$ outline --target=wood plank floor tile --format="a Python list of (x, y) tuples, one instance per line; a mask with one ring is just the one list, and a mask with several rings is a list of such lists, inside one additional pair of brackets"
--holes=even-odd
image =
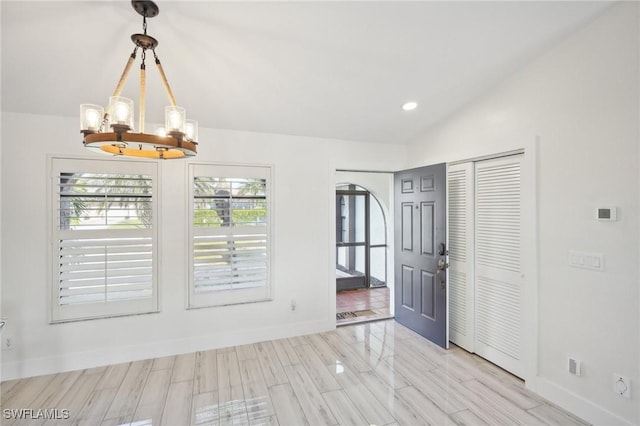
[(236, 351), (239, 362), (240, 361), (248, 359), (257, 359), (258, 357), (255, 347), (253, 344), (248, 344), (246, 345), (236, 346)]
[(282, 425), (292, 425), (301, 426), (310, 424), (302, 409), (295, 393), (290, 384), (286, 383), (270, 387), (269, 391), (278, 421)]
[(589, 425), (587, 423), (556, 407), (548, 404), (544, 404), (528, 410), (528, 412), (544, 422), (551, 425), (581, 426)]
[(304, 336), (297, 336), (289, 338), (288, 339), (292, 346), (298, 346), (302, 345), (307, 344), (309, 343), (306, 335), (302, 335)]
[(463, 426), (490, 426), (480, 418), (471, 411), (467, 409), (448, 415), (451, 419), (456, 425)]
[(194, 394), (197, 394), (211, 392), (217, 390), (218, 381), (217, 360), (217, 354), (216, 350), (211, 350), (207, 351), (201, 351), (196, 353), (194, 372)]
[(87, 375), (92, 374), (98, 374), (102, 375), (108, 371), (109, 366), (103, 366), (99, 367), (96, 367), (83, 370), (83, 374)]
[(218, 425), (220, 422), (220, 411), (218, 401), (218, 392), (216, 391), (194, 395), (193, 397), (190, 424), (192, 426)]
[(70, 425), (78, 419), (82, 409), (93, 392), (101, 378), (101, 374), (89, 374), (91, 375), (82, 374), (74, 383), (72, 387), (63, 394), (58, 404), (59, 409), (69, 409), (69, 419), (63, 420), (52, 420), (46, 421), (42, 424), (49, 426), (54, 425)]
[(360, 372), (371, 370), (371, 366), (355, 351), (334, 333), (327, 333), (322, 335), (329, 345), (338, 356), (340, 361), (344, 364), (348, 365)]
[(272, 342), (263, 342), (254, 344), (264, 376), (266, 382), (269, 387), (274, 385), (287, 383), (286, 375), (274, 348)]
[(248, 423), (247, 410), (247, 406), (244, 394), (237, 355), (235, 351), (225, 351), (217, 353), (218, 379), (218, 396), (220, 412), (220, 419), (222, 424), (243, 424)]
[(15, 379), (13, 380), (5, 381), (0, 384), (0, 394), (2, 397), (2, 401), (4, 401), (6, 397), (10, 394), (15, 387), (15, 386), (19, 384), (22, 379)]
[(318, 389), (315, 385), (307, 369), (300, 363), (295, 365), (289, 365), (284, 367), (291, 386), (309, 423), (313, 425), (337, 425), (337, 422)]
[(174, 383), (184, 381), (193, 381), (195, 373), (195, 365), (196, 353), (189, 353), (185, 354), (177, 355), (174, 362), (172, 372), (171, 382)]
[(32, 377), (22, 381), (13, 388), (13, 391), (9, 397), (2, 402), (3, 409), (19, 409), (30, 408), (32, 403), (38, 396), (58, 375), (53, 374), (51, 375)]
[(165, 356), (167, 357), (156, 358), (153, 363), (152, 370), (172, 369), (173, 368), (176, 357), (177, 356)]
[(442, 425), (453, 424), (453, 423), (446, 413), (438, 408), (432, 401), (415, 387), (411, 386), (400, 389), (396, 391), (396, 395), (406, 402), (410, 406), (423, 418), (431, 425)]
[(103, 421), (104, 417), (116, 394), (118, 389), (114, 387), (100, 389), (96, 388), (89, 397), (79, 413), (74, 419), (72, 423), (74, 426), (89, 425), (98, 425)]
[(382, 425), (394, 422), (395, 419), (384, 406), (379, 403), (370, 389), (360, 380), (360, 376), (355, 372), (346, 370), (341, 373), (335, 375), (336, 380), (353, 404), (366, 420), (369, 424)]
[[(460, 387), (452, 387), (449, 383), (436, 380), (429, 370), (420, 368), (420, 359), (411, 359), (405, 355), (385, 359), (389, 363), (393, 363), (394, 370), (404, 377), (414, 386), (426, 395), (440, 409), (446, 413), (453, 413), (468, 408), (469, 404), (461, 398), (457, 391)], [(458, 381), (454, 379), (456, 385), (461, 385)]]
[(154, 370), (152, 369), (148, 376), (146, 383), (143, 390), (132, 420), (134, 422), (141, 422), (146, 420), (150, 420), (152, 424), (160, 424), (170, 383), (171, 373), (171, 369), (162, 369)]
[(311, 345), (303, 345), (295, 348), (296, 352), (300, 358), (302, 363), (306, 369), (315, 385), (321, 393), (333, 390), (337, 390), (341, 388), (333, 376), (320, 358), (318, 354)]
[(119, 387), (117, 392), (104, 418), (106, 419), (117, 418), (132, 418), (141, 396), (154, 360), (137, 361), (132, 363)]
[(325, 339), (319, 334), (315, 334), (307, 337), (309, 344), (314, 350), (318, 356), (325, 365), (334, 365), (339, 359), (339, 355), (334, 352), (334, 351)]
[(274, 415), (269, 417), (252, 420), (250, 420), (250, 426), (280, 426), (277, 417)]
[(476, 380), (463, 383), (465, 387), (473, 392), (486, 402), (489, 402), (503, 410), (504, 413), (508, 415), (521, 424), (531, 425), (544, 424), (537, 417), (533, 416), (526, 411), (520, 408), (517, 404), (503, 396), (494, 389), (490, 388)]
[(239, 362), (239, 367), (242, 385), (244, 393), (249, 421), (274, 415), (274, 409), (268, 391), (268, 387), (264, 378), (260, 364), (257, 359), (246, 359)]
[(332, 391), (323, 393), (323, 397), (340, 425), (364, 425), (369, 424), (362, 414), (351, 401), (347, 395), (341, 390)]
[(111, 388), (118, 388), (126, 375), (131, 363), (122, 363), (108, 366), (104, 373), (102, 374), (101, 379), (97, 386), (96, 385), (96, 390), (99, 390)]
[(282, 365), (285, 366), (299, 364), (300, 360), (298, 356), (290, 342), (289, 339), (281, 339), (279, 340), (274, 340), (273, 343), (274, 348)]
[(374, 396), (377, 402), (387, 409), (391, 413), (394, 411), (394, 403), (396, 395), (396, 390), (383, 380), (373, 371), (365, 371), (367, 372), (358, 373), (360, 379)]
[(411, 383), (407, 378), (394, 368), (395, 358), (391, 357), (388, 357), (383, 359), (378, 362), (373, 366), (373, 370), (384, 382), (390, 386), (395, 389), (405, 387), (411, 385)]
[[(75, 383), (82, 374), (82, 371), (75, 371), (73, 372), (57, 374), (49, 383), (28, 406), (19, 408), (30, 408), (35, 410), (40, 409), (48, 409), (60, 407), (60, 402), (66, 392), (73, 387)], [(3, 425), (11, 424), (15, 426), (28, 425), (34, 425), (33, 421), (29, 419), (23, 419), (10, 423), (4, 420)], [(40, 424), (44, 422), (44, 421), (38, 421)]]
[(165, 426), (185, 425), (190, 423), (192, 404), (192, 399), (193, 381), (177, 381), (169, 385), (167, 396), (160, 425)]

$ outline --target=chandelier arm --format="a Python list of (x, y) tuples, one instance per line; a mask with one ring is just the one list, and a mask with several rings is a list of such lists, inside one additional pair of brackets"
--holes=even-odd
[(175, 98), (171, 89), (169, 85), (168, 80), (159, 59), (155, 53), (155, 49), (153, 51), (155, 58), (155, 62), (159, 71), (163, 85), (167, 94), (171, 106), (174, 107), (176, 106)]
[(146, 98), (145, 94), (146, 82), (146, 67), (143, 62), (140, 69), (140, 83), (139, 88), (140, 92), (139, 97), (140, 104), (139, 113), (139, 129), (140, 133), (145, 133), (145, 120)]
[(129, 58), (118, 83), (113, 93), (113, 96), (120, 96), (127, 78), (132, 66), (135, 59), (138, 48), (137, 45), (133, 51)]

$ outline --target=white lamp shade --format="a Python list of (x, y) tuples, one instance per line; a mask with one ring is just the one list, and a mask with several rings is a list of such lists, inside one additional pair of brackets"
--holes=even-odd
[(104, 109), (102, 106), (91, 104), (80, 104), (80, 127), (81, 131), (87, 131), (96, 132), (100, 131), (100, 128), (104, 114)]

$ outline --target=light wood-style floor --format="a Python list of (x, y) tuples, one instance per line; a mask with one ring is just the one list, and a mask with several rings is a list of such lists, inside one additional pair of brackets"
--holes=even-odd
[(211, 424), (272, 425), (454, 425), (546, 425), (575, 425), (584, 423), (524, 389), (521, 381), (493, 365), (456, 347), (444, 351), (392, 320), (341, 327), (332, 332), (97, 368), (12, 381), (2, 383), (2, 408), (53, 408), (69, 410), (69, 420), (45, 421), (16, 421), (3, 419), (2, 424), (155, 425), (207, 425)]

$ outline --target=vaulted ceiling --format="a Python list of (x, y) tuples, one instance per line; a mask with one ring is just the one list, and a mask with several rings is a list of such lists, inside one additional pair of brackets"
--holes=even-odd
[[(160, 40), (157, 50), (179, 104), (204, 127), (345, 139), (369, 142), (406, 143), (535, 58), (612, 5), (608, 2), (578, 1), (431, 2), (309, 1), (298, 2), (188, 1), (157, 1), (161, 13), (148, 21), (148, 33)], [(106, 104), (133, 47), (130, 35), (141, 31), (142, 17), (132, 9), (129, 1), (43, 1), (1, 1), (2, 111), (77, 116), (80, 103)], [(161, 123), (164, 105), (168, 104), (151, 56), (147, 60), (148, 91), (147, 123)], [(137, 68), (134, 69), (123, 94), (137, 100)], [(402, 112), (401, 105), (410, 99), (420, 104), (413, 112)]]

